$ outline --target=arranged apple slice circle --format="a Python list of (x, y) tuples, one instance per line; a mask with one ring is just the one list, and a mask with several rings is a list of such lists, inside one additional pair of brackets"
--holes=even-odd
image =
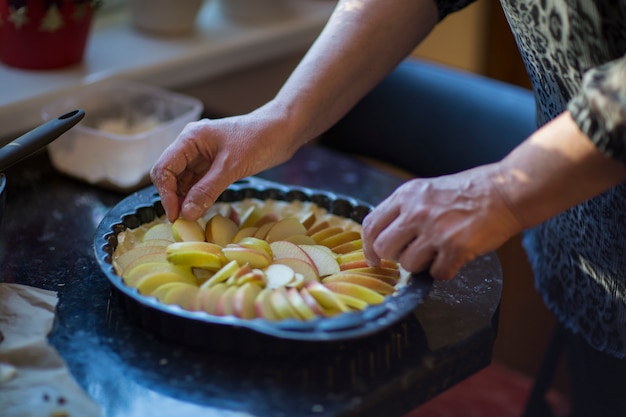
[(196, 223), (181, 218), (171, 223), (164, 216), (134, 229), (128, 229), (118, 234), (118, 244), (112, 256), (112, 266), (127, 286), (136, 288), (141, 295), (154, 297), (164, 304), (175, 304), (186, 310), (203, 312), (217, 316), (233, 316), (245, 320), (258, 318), (272, 321), (289, 320), (312, 320), (322, 317), (330, 317), (347, 312), (364, 310), (368, 306), (381, 303), (405, 285), (409, 276), (396, 262), (384, 260), (376, 267), (367, 265), (362, 248), (362, 226), (353, 220), (329, 213), (312, 202), (246, 199), (232, 203), (218, 202)]

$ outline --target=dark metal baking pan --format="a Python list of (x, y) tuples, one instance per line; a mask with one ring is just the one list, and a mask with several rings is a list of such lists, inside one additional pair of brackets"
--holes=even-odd
[[(238, 351), (252, 353), (292, 353), (295, 348), (299, 351), (316, 350), (322, 346), (335, 345), (359, 340), (377, 333), (392, 326), (410, 313), (424, 300), (432, 284), (432, 278), (427, 274), (413, 274), (405, 285), (381, 304), (370, 306), (359, 312), (343, 313), (333, 317), (322, 317), (308, 321), (289, 320), (273, 321), (262, 319), (243, 320), (232, 316), (214, 316), (204, 312), (188, 311), (174, 305), (166, 305), (149, 296), (142, 295), (134, 288), (127, 286), (115, 272), (112, 263), (112, 255), (117, 245), (117, 235), (127, 229), (132, 229), (165, 215), (159, 196), (154, 187), (150, 186), (128, 196), (109, 211), (98, 226), (94, 242), (95, 255), (104, 273), (114, 289), (115, 296), (126, 310), (129, 317), (145, 330), (165, 339), (190, 346), (220, 351)], [(232, 202), (249, 198), (289, 201), (310, 201), (336, 215), (352, 219), (360, 223), (373, 207), (360, 200), (326, 191), (276, 183), (254, 177), (249, 177), (232, 184), (217, 201)]]

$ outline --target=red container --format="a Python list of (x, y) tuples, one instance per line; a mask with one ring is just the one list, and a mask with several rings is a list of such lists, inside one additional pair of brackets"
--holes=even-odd
[(82, 61), (89, 34), (94, 11), (94, 0), (0, 0), (0, 60), (10, 66), (26, 69), (50, 69), (71, 66)]

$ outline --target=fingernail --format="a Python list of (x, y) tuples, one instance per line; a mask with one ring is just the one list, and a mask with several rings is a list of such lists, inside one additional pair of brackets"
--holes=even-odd
[(201, 216), (202, 214), (202, 210), (200, 206), (192, 202), (187, 202), (183, 204), (182, 210), (184, 214), (184, 217), (193, 218), (197, 218)]

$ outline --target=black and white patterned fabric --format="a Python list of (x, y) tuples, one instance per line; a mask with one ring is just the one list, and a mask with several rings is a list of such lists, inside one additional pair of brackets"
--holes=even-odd
[[(538, 124), (543, 124), (568, 109), (580, 128), (606, 156), (626, 163), (626, 0), (500, 0), (516, 40), (532, 84), (537, 102)], [(622, 183), (605, 193), (565, 212), (524, 234), (524, 244), (535, 274), (536, 285), (548, 306), (565, 326), (584, 337), (594, 348), (620, 358), (626, 358), (626, 183)], [(441, 18), (465, 5), (467, 1), (437, 0)]]

